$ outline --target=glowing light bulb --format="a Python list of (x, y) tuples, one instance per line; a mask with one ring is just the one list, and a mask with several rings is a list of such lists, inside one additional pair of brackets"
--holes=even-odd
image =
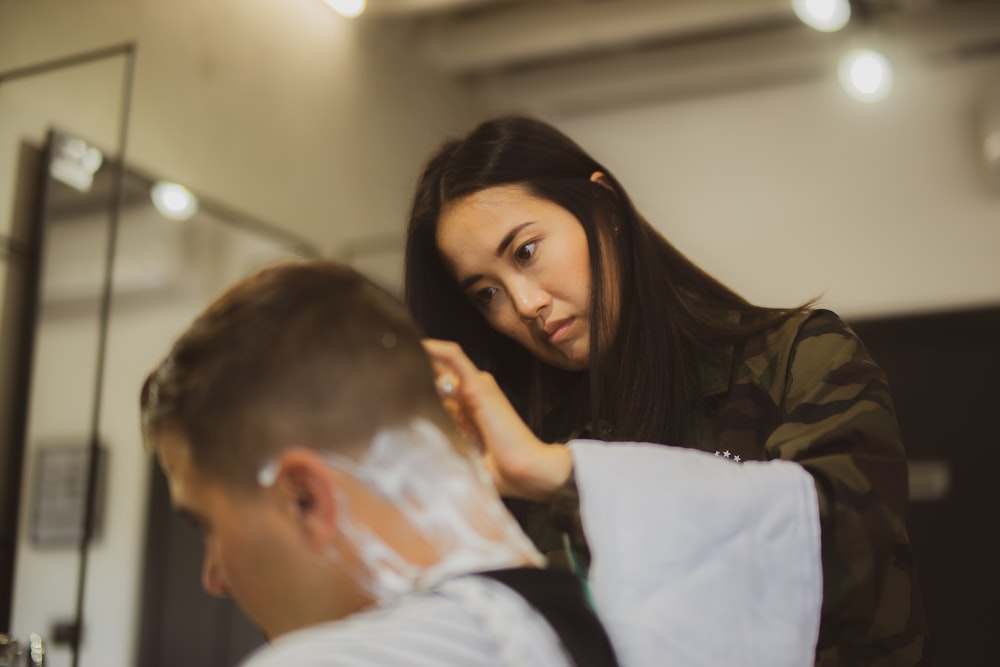
[(347, 18), (355, 18), (364, 12), (365, 8), (365, 0), (324, 0), (328, 5), (341, 15)]
[(832, 32), (842, 29), (849, 22), (851, 11), (849, 0), (792, 0), (793, 9), (797, 17), (804, 23), (815, 30), (823, 32)]
[(840, 61), (839, 72), (840, 81), (845, 90), (853, 97), (861, 101), (870, 103), (882, 100), (891, 92), (893, 85), (893, 72), (891, 64), (881, 53), (868, 49), (856, 49), (845, 55)]
[(166, 218), (173, 220), (185, 220), (190, 218), (198, 211), (198, 200), (189, 190), (180, 184), (160, 181), (154, 184), (151, 190), (151, 199), (157, 211)]

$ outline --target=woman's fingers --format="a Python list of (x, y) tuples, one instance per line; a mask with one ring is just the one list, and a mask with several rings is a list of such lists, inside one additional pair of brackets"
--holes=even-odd
[(475, 424), (467, 412), (458, 394), (460, 382), (458, 375), (452, 368), (451, 364), (430, 354), (435, 373), (435, 384), (443, 405), (463, 434), (470, 441), (481, 451), (483, 450), (482, 438)]
[(491, 374), (479, 370), (457, 343), (425, 338), (424, 345), (435, 366), (439, 389), (446, 404), (453, 403), (449, 410), (464, 431), (471, 433), (483, 451), (484, 461), (493, 475), (498, 489), (503, 494), (539, 500), (549, 498), (570, 475), (572, 464), (568, 449), (561, 445), (547, 445), (538, 439), (517, 413)]
[(479, 370), (456, 343), (425, 338), (424, 345), (436, 366), (439, 393), (448, 390), (447, 395), (458, 401), (467, 417), (473, 421), (481, 434), (488, 429), (492, 444), (504, 445), (505, 436), (511, 437), (527, 434), (535, 438), (511, 405), (491, 374)]
[(480, 372), (457, 343), (433, 339), (424, 339), (423, 344), (430, 357), (438, 368), (442, 368), (454, 374), (459, 383), (469, 380)]

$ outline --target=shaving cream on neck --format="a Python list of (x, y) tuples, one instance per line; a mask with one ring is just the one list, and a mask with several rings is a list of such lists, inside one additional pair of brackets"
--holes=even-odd
[[(330, 465), (347, 474), (390, 503), (402, 516), (434, 548), (436, 560), (429, 566), (412, 562), (405, 553), (387, 542), (352, 513), (350, 496), (343, 488), (336, 491), (339, 505), (338, 528), (356, 551), (361, 568), (351, 568), (358, 584), (378, 602), (384, 602), (404, 593), (428, 587), (446, 579), (466, 573), (527, 565), (544, 566), (544, 559), (506, 510), (487, 471), (478, 457), (464, 457), (454, 450), (444, 434), (427, 420), (417, 419), (402, 427), (384, 429), (378, 432), (360, 462), (339, 454), (324, 452), (323, 457)], [(277, 473), (276, 463), (262, 468), (259, 478), (262, 485), (272, 485)], [(349, 568), (348, 560), (335, 552), (333, 557)]]

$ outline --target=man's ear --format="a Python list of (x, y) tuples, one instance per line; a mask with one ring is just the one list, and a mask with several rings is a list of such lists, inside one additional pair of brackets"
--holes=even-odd
[(329, 468), (317, 453), (307, 448), (293, 448), (284, 452), (277, 461), (278, 472), (272, 490), (278, 494), (279, 501), (295, 523), (299, 526), (309, 543), (319, 549), (325, 549), (337, 535), (337, 517), (339, 509), (335, 492), (335, 481)]

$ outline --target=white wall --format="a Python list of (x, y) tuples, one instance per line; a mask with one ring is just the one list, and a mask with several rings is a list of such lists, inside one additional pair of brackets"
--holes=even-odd
[(980, 109), (987, 89), (1000, 87), (1000, 56), (976, 61), (915, 65), (899, 73), (894, 95), (873, 107), (849, 100), (832, 79), (604, 112), (592, 115), (552, 119), (618, 176), (648, 219), (695, 261), (754, 302), (789, 306), (822, 294), (822, 303), (852, 318), (1000, 303), (1000, 190), (988, 182), (981, 155)]
[[(987, 174), (982, 153), (984, 104), (988, 95), (1000, 96), (1000, 56), (964, 61), (908, 64), (898, 70), (895, 92), (880, 104), (868, 105), (848, 99), (833, 75), (826, 79), (631, 106), (603, 105), (603, 111), (546, 116), (612, 170), (624, 184), (642, 213), (693, 260), (755, 303), (793, 306), (812, 298), (852, 319), (1000, 304), (1000, 176)], [(401, 284), (402, 246), (369, 253), (364, 264), (389, 284)]]
[[(342, 240), (400, 228), (418, 165), (445, 132), (466, 125), (476, 112), (471, 99), (453, 84), (422, 69), (407, 50), (407, 33), (386, 23), (354, 22), (341, 18), (319, 0), (173, 0), (0, 0), (0, 70), (135, 39), (139, 52), (129, 159), (135, 164), (184, 183), (223, 202), (311, 238), (327, 251), (335, 251)], [(113, 103), (92, 114), (87, 84), (69, 85), (67, 76), (53, 75), (54, 86), (39, 80), (23, 95), (18, 82), (0, 85), (0, 118), (35, 113), (39, 104), (65, 128), (113, 148), (117, 107)], [(99, 96), (117, 92), (119, 70), (104, 74)]]

